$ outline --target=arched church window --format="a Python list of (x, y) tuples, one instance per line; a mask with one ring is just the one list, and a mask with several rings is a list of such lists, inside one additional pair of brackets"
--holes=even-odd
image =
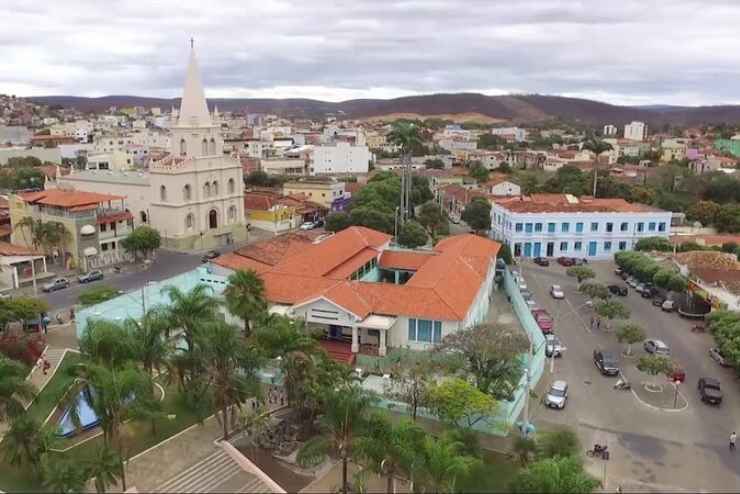
[(204, 138), (202, 141), (202, 155), (205, 156), (209, 154), (208, 151), (208, 143), (207, 139)]
[(186, 142), (184, 138), (183, 137), (180, 141), (180, 154), (181, 156), (185, 156), (187, 153), (187, 147)]
[(184, 187), (183, 192), (184, 200), (188, 201), (191, 200), (191, 186), (188, 184), (187, 183)]
[(216, 181), (215, 180), (212, 184), (212, 192), (214, 196), (217, 196), (219, 192), (218, 191), (218, 182)]
[(214, 209), (209, 211), (208, 218), (209, 229), (214, 229), (218, 228), (218, 215), (217, 211)]
[(214, 138), (211, 138), (210, 143), (210, 155), (216, 155), (216, 143)]
[(186, 217), (185, 221), (185, 225), (187, 230), (191, 230), (193, 228), (194, 222), (194, 217), (192, 213), (189, 213)]
[(161, 184), (160, 189), (160, 200), (164, 202), (165, 201), (167, 200), (167, 191), (165, 186)]
[(228, 192), (229, 194), (233, 194), (235, 191), (235, 182), (233, 178), (230, 178), (228, 181)]
[(233, 223), (235, 222), (237, 213), (236, 206), (233, 205), (229, 207), (228, 213), (228, 217), (229, 223)]
[(211, 193), (211, 191), (210, 184), (206, 182), (204, 185), (203, 190), (203, 194), (205, 198), (210, 197)]

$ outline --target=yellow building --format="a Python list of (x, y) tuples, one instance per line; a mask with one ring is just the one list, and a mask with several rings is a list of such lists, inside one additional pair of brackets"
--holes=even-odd
[(330, 177), (312, 177), (310, 178), (305, 178), (299, 181), (287, 182), (283, 185), (283, 194), (287, 196), (296, 195), (302, 195), (308, 200), (319, 204), (330, 210), (337, 210), (342, 208), (336, 206), (346, 200), (345, 183)]

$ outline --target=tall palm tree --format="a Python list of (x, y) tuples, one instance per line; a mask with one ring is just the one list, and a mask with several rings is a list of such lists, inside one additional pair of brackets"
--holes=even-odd
[(37, 251), (41, 246), (43, 235), (43, 231), (42, 227), (43, 223), (41, 220), (34, 220), (31, 216), (26, 216), (15, 223), (14, 228), (16, 230), (20, 230), (26, 244), (30, 244)]
[(0, 354), (0, 421), (17, 418), (25, 412), (24, 402), (30, 401), (35, 395), (35, 388), (26, 379), (28, 369), (20, 363), (9, 359)]
[(87, 329), (80, 339), (80, 351), (87, 361), (110, 368), (119, 368), (129, 362), (133, 356), (132, 340), (129, 336), (123, 324), (105, 319), (93, 319), (88, 322)]
[(598, 157), (602, 152), (614, 149), (612, 145), (599, 139), (594, 135), (592, 135), (587, 138), (582, 147), (595, 153), (597, 159), (595, 163), (593, 173), (594, 173), (593, 190), (593, 197), (596, 197), (598, 175), (597, 171)]
[(432, 492), (444, 492), (451, 493), (455, 492), (455, 485), (458, 478), (469, 473), (479, 460), (463, 453), (465, 445), (448, 435), (444, 435), (440, 438), (425, 437), (423, 451), (424, 460), (423, 467), (424, 474), (423, 482)]
[(86, 465), (87, 469), (87, 476), (90, 478), (94, 477), (94, 482), (97, 493), (105, 493), (108, 488), (115, 485), (120, 480), (122, 475), (121, 468), (122, 461), (118, 454), (113, 449), (103, 446), (97, 452)]
[(249, 397), (256, 396), (259, 391), (256, 373), (259, 362), (255, 351), (246, 345), (245, 341), (239, 337), (238, 328), (220, 319), (207, 324), (206, 330), (196, 335), (196, 339), (205, 372), (205, 378), (210, 389), (214, 407), (221, 411), (222, 418), (223, 434), (225, 440), (229, 439), (229, 409), (233, 406), (240, 407)]
[(415, 469), (421, 466), (420, 452), (423, 451), (425, 432), (421, 427), (410, 421), (403, 421), (397, 425), (392, 424), (387, 415), (376, 412), (370, 419), (365, 433), (357, 439), (356, 448), (359, 457), (363, 459), (373, 472), (387, 477), (387, 492), (395, 494), (395, 480), (398, 475), (403, 475), (411, 479)]
[(148, 374), (153, 377), (154, 369), (158, 371), (167, 362), (167, 358), (170, 352), (170, 348), (165, 338), (166, 332), (169, 326), (169, 321), (166, 312), (160, 308), (155, 308), (147, 311), (140, 320), (129, 318), (124, 322), (124, 326), (131, 342), (131, 349), (135, 360), (141, 363)]
[(190, 292), (185, 292), (174, 286), (167, 286), (161, 291), (168, 296), (170, 301), (165, 310), (169, 323), (170, 328), (182, 330), (190, 352), (194, 351), (194, 341), (199, 329), (203, 324), (215, 319), (218, 311), (219, 301), (213, 294), (212, 288), (204, 284), (197, 284)]
[(76, 493), (83, 492), (88, 478), (86, 468), (83, 463), (73, 459), (54, 457), (46, 457), (43, 463), (43, 474), (42, 472), (43, 483), (52, 492), (61, 494)]
[(412, 182), (411, 167), (411, 158), (414, 149), (423, 145), (423, 141), (420, 130), (420, 126), (413, 122), (398, 121), (393, 123), (393, 128), (387, 137), (388, 141), (399, 146), (401, 151), (402, 162), (401, 189), (400, 220), (402, 225), (410, 216)]
[(49, 428), (44, 426), (27, 414), (13, 419), (0, 444), (3, 456), (10, 465), (31, 465), (35, 471), (39, 471), (42, 459), (49, 450), (54, 440), (54, 432)]
[(299, 464), (307, 465), (319, 463), (329, 452), (335, 452), (342, 461), (342, 483), (341, 490), (343, 494), (347, 494), (348, 488), (348, 463), (353, 453), (353, 447), (356, 439), (366, 425), (368, 411), (376, 400), (375, 396), (370, 394), (358, 385), (354, 384), (349, 386), (334, 387), (328, 387), (325, 392), (325, 398), (323, 402), (324, 412), (320, 420), (325, 433), (315, 437), (304, 444), (297, 456)]
[(244, 332), (247, 337), (251, 334), (252, 324), (256, 319), (266, 312), (267, 308), (267, 303), (265, 297), (265, 288), (263, 280), (252, 270), (240, 270), (231, 274), (228, 278), (228, 284), (223, 293), (228, 310), (234, 315), (242, 319), (244, 323)]

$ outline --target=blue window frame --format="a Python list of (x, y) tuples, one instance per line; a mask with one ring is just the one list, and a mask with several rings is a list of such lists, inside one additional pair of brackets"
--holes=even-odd
[(516, 223), (515, 230), (517, 232), (522, 232), (523, 228), (523, 224), (521, 223)]
[(582, 249), (582, 243), (581, 241), (577, 241), (575, 242), (574, 243), (574, 251), (581, 251)]
[(605, 241), (603, 247), (605, 252), (607, 252), (611, 251), (612, 246), (612, 242), (610, 241)]
[(598, 231), (598, 222), (592, 222), (591, 225), (591, 231), (594, 232)]
[(620, 231), (624, 232), (628, 231), (629, 225), (627, 222), (622, 222), (620, 226)]
[(411, 341), (416, 341), (417, 337), (417, 323), (416, 325), (417, 320), (415, 319), (409, 319), (408, 322), (408, 340)]
[(650, 222), (648, 225), (648, 230), (651, 231), (655, 231), (656, 227), (656, 223), (654, 222)]
[(433, 342), (436, 343), (440, 343), (442, 338), (442, 322), (440, 321), (433, 321), (434, 325)]
[(576, 232), (579, 233), (583, 233), (584, 227), (584, 223), (580, 222), (577, 222), (576, 225)]
[(556, 223), (548, 223), (547, 227), (548, 229), (548, 233), (555, 233), (556, 229)]
[(564, 221), (561, 225), (561, 230), (564, 234), (565, 233), (569, 232), (569, 223), (565, 222)]
[(431, 343), (432, 341), (432, 336), (433, 326), (432, 321), (428, 320), (417, 320), (417, 341)]
[(525, 232), (528, 233), (532, 233), (533, 229), (533, 224), (531, 223), (526, 223), (525, 226)]
[(639, 222), (638, 224), (637, 222), (637, 231), (639, 232), (643, 232), (644, 230), (644, 224), (643, 222)]
[(562, 252), (566, 252), (568, 249), (568, 242), (560, 242), (560, 251)]
[(543, 226), (543, 224), (541, 223), (535, 223), (535, 232), (542, 232)]
[(661, 232), (665, 232), (666, 230), (666, 223), (664, 222), (660, 222), (658, 225), (658, 230)]
[(627, 245), (626, 241), (620, 241), (619, 244), (619, 250), (622, 251), (626, 250), (627, 246)]
[(607, 222), (606, 225), (606, 232), (610, 233), (613, 232), (613, 223), (609, 222)]

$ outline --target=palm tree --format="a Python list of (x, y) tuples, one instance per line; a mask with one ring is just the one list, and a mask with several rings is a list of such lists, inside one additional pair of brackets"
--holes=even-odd
[(49, 428), (41, 425), (38, 421), (27, 415), (24, 415), (13, 419), (0, 444), (4, 458), (12, 465), (31, 465), (36, 471), (40, 469), (42, 458), (49, 450), (54, 440), (54, 432)]
[(71, 234), (64, 224), (57, 222), (46, 222), (44, 226), (46, 241), (49, 247), (55, 247), (58, 249), (60, 256), (60, 263), (63, 265), (66, 258), (66, 246), (72, 238)]
[(602, 152), (611, 150), (613, 149), (612, 145), (599, 139), (595, 135), (590, 135), (581, 148), (592, 151), (596, 156), (596, 160), (593, 172), (594, 173), (593, 192), (593, 196), (596, 197), (598, 175), (597, 171), (598, 157)]
[(35, 395), (35, 390), (32, 384), (26, 381), (27, 368), (18, 362), (9, 359), (0, 354), (0, 421), (17, 418), (25, 412), (24, 402), (29, 402)]
[[(16, 222), (13, 228), (16, 230), (20, 229), (24, 239), (24, 243), (29, 244), (37, 251), (40, 247), (42, 242), (43, 232), (41, 226), (43, 223), (39, 220), (34, 220), (31, 216), (26, 216)], [(28, 235), (30, 235), (30, 241)]]
[(137, 362), (141, 362), (147, 373), (152, 377), (155, 369), (159, 372), (160, 368), (166, 363), (170, 349), (165, 337), (166, 332), (169, 326), (169, 322), (166, 312), (158, 307), (146, 312), (140, 320), (130, 318), (125, 321), (124, 326), (131, 342), (133, 356)]
[(259, 362), (256, 354), (239, 335), (238, 328), (221, 320), (216, 320), (207, 325), (206, 330), (196, 336), (201, 359), (204, 366), (205, 378), (210, 389), (214, 407), (221, 411), (224, 440), (229, 439), (229, 416), (228, 411), (231, 406), (240, 407), (249, 397), (254, 396), (258, 393), (258, 384), (256, 378), (256, 372)]
[(244, 332), (247, 337), (251, 334), (252, 324), (255, 320), (267, 310), (267, 304), (265, 298), (265, 288), (263, 280), (252, 270), (240, 270), (231, 274), (228, 278), (228, 284), (223, 293), (228, 310), (234, 315), (242, 319), (244, 323)]
[(97, 493), (105, 493), (108, 487), (115, 486), (117, 481), (121, 479), (122, 473), (121, 469), (122, 461), (118, 454), (110, 448), (102, 446), (87, 464), (87, 476), (91, 478), (94, 477), (94, 482)]
[(324, 413), (320, 420), (325, 433), (306, 442), (298, 453), (297, 458), (298, 463), (304, 465), (317, 464), (331, 451), (335, 452), (342, 461), (342, 493), (347, 494), (348, 488), (348, 462), (352, 455), (354, 443), (356, 438), (366, 425), (368, 411), (377, 399), (359, 386), (355, 385), (336, 387), (327, 387), (323, 401)]
[(213, 294), (212, 288), (203, 284), (197, 284), (190, 292), (185, 292), (174, 286), (167, 286), (161, 291), (169, 297), (170, 302), (165, 309), (165, 313), (171, 329), (182, 329), (190, 353), (194, 350), (194, 340), (199, 328), (205, 323), (213, 320), (216, 316), (219, 302)]
[(87, 329), (80, 340), (80, 351), (87, 361), (110, 368), (118, 368), (130, 361), (133, 355), (132, 340), (121, 323), (104, 319), (93, 319), (88, 322)]
[(388, 141), (399, 146), (401, 150), (402, 161), (400, 218), (402, 224), (407, 220), (410, 215), (410, 205), (412, 185), (411, 166), (411, 157), (414, 149), (418, 148), (423, 145), (423, 140), (420, 131), (420, 127), (413, 122), (398, 121), (393, 124), (393, 129), (388, 135)]
[(378, 474), (387, 476), (387, 492), (395, 494), (395, 479), (399, 474), (403, 474), (409, 478), (413, 478), (414, 468), (421, 465), (419, 454), (423, 449), (425, 433), (421, 427), (410, 421), (403, 421), (394, 427), (387, 415), (375, 413), (368, 422), (366, 433), (357, 439), (355, 446), (358, 456), (366, 462), (372, 471)]
[(458, 478), (467, 474), (480, 461), (475, 458), (463, 454), (464, 445), (448, 435), (444, 435), (440, 438), (425, 437), (423, 450), (424, 462), (423, 466), (424, 474), (424, 484), (434, 492), (455, 492), (455, 485)]
[(43, 484), (53, 492), (62, 494), (83, 492), (88, 478), (85, 465), (77, 460), (56, 457), (54, 458), (47, 457), (43, 463)]

